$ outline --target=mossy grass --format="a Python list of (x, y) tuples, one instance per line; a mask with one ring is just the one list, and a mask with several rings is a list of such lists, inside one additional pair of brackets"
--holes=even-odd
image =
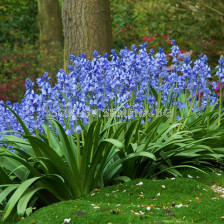
[(100, 190), (96, 189), (88, 195), (79, 200), (67, 201), (59, 203), (40, 209), (30, 216), (20, 221), (19, 224), (29, 224), (33, 223), (40, 224), (60, 224), (64, 222), (64, 219), (71, 219), (70, 223), (123, 223), (199, 223), (210, 223), (214, 224), (224, 222), (222, 218), (224, 215), (223, 206), (224, 208), (224, 199), (210, 188), (214, 184), (224, 187), (224, 173), (218, 170), (212, 173), (204, 174), (198, 171), (184, 170), (182, 178), (158, 180), (151, 180), (139, 179), (126, 183), (104, 188)]

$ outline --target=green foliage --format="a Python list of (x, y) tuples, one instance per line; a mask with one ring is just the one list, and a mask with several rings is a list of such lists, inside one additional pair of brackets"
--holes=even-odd
[(222, 44), (224, 35), (224, 17), (223, 13), (224, 5), (223, 1), (217, 1), (213, 0), (208, 2), (203, 0), (198, 1), (162, 0), (157, 1), (135, 0), (124, 1), (120, 0), (111, 0), (111, 6), (114, 42), (115, 48), (121, 49), (125, 46), (129, 46), (133, 43), (141, 44), (145, 41), (148, 41), (152, 48), (155, 47), (162, 47), (166, 50), (169, 45), (165, 44), (174, 38), (183, 51), (188, 51), (193, 50), (193, 56), (195, 57), (203, 52), (208, 56), (212, 66), (216, 63), (220, 55), (222, 55), (224, 49)]
[(143, 37), (149, 35), (148, 25), (149, 25), (148, 2), (147, 0), (136, 1), (136, 0), (125, 1), (117, 0), (111, 0), (111, 9), (112, 23), (114, 43), (116, 49), (121, 49), (127, 46), (131, 46), (131, 44), (135, 42), (142, 43)]
[[(140, 117), (134, 121), (117, 123), (113, 117), (108, 120), (99, 119), (82, 128), (84, 131), (71, 136), (67, 135), (59, 122), (52, 119), (48, 119), (47, 125), (43, 125), (44, 134), (33, 136), (14, 112), (24, 129), (25, 135), (20, 137), (8, 135), (1, 142), (14, 146), (15, 153), (5, 146), (0, 147), (0, 211), (4, 220), (17, 212), (18, 216), (29, 215), (35, 207), (37, 208), (60, 201), (79, 198), (97, 188), (120, 182), (126, 182), (139, 178), (150, 178), (155, 179), (164, 175), (181, 176), (183, 167), (198, 169), (223, 164), (224, 146), (223, 112), (216, 110), (215, 106), (210, 106), (202, 115), (191, 110), (190, 104), (188, 108), (180, 109), (173, 108), (171, 117), (154, 117), (150, 123), (142, 126)], [(135, 43), (149, 42), (152, 48), (167, 47), (171, 38), (175, 38), (183, 49), (192, 49), (196, 55), (202, 50), (213, 60), (222, 50), (219, 43), (222, 37), (215, 34), (219, 33), (223, 34), (223, 26), (217, 26), (224, 21), (221, 9), (224, 4), (217, 2), (217, 6), (205, 4), (202, 0), (195, 3), (191, 1), (163, 0), (150, 2), (146, 0), (132, 0), (126, 1), (112, 0), (111, 5), (115, 48), (119, 49), (134, 42)], [(1, 18), (3, 23), (4, 38), (8, 38), (7, 44), (1, 38), (1, 72), (0, 77), (2, 81), (0, 91), (2, 99), (18, 101), (23, 93), (24, 79), (28, 77), (35, 78), (47, 70), (55, 77), (57, 65), (62, 66), (62, 52), (56, 52), (54, 57), (48, 57), (54, 46), (40, 48), (38, 42), (33, 43), (37, 37), (36, 24), (33, 20), (36, 5), (35, 1), (8, 1), (0, 8), (5, 14)], [(9, 14), (17, 7), (16, 3), (20, 5), (16, 15)], [(162, 97), (152, 89), (159, 103)], [(181, 115), (181, 120), (177, 122), (174, 118), (176, 114)], [(162, 110), (170, 108), (168, 96), (166, 106)], [(10, 24), (14, 24), (14, 36), (12, 33)], [(29, 3), (34, 7), (32, 12)], [(25, 16), (24, 12), (30, 12)]]
[[(1, 142), (14, 146), (14, 153), (4, 146), (0, 147), (0, 204), (2, 208), (2, 221), (11, 215), (16, 209), (18, 216), (28, 215), (34, 207), (38, 208), (55, 202), (79, 198), (96, 188), (103, 187), (121, 181), (125, 182), (138, 178), (156, 178), (162, 175), (182, 176), (180, 170), (186, 167), (196, 169), (212, 166), (217, 163), (223, 163), (224, 151), (223, 139), (224, 135), (223, 125), (217, 126), (217, 112), (212, 105), (209, 111), (199, 117), (195, 112), (188, 119), (185, 126), (181, 123), (174, 123), (171, 116), (168, 120), (165, 116), (159, 117), (154, 117), (150, 123), (145, 126), (140, 124), (140, 119), (130, 122), (117, 123), (115, 118), (111, 117), (106, 121), (101, 118), (84, 127), (82, 134), (67, 135), (59, 122), (53, 119), (48, 119), (48, 124), (42, 125), (45, 133), (33, 136), (15, 112), (7, 106), (7, 107), (17, 118), (26, 133), (21, 137), (6, 134)], [(207, 129), (207, 120), (209, 116), (210, 125)], [(117, 109), (116, 114), (123, 105)]]
[(34, 79), (41, 76), (47, 70), (53, 78), (53, 83), (56, 79), (56, 76), (58, 69), (63, 67), (63, 51), (55, 47), (54, 43), (46, 45), (42, 44), (41, 49), (39, 42), (39, 31), (37, 19), (37, 1), (35, 0), (30, 1), (26, 0), (3, 0), (0, 9), (1, 14), (0, 19), (1, 24), (0, 35), (0, 70), (0, 100), (20, 101), (25, 92), (25, 79), (28, 77)]
[(0, 22), (1, 26), (0, 33), (0, 44), (7, 43), (13, 46), (17, 42), (20, 46), (24, 41), (27, 43), (33, 43), (37, 40), (39, 35), (37, 19), (37, 1), (35, 0), (30, 1), (26, 0), (2, 0), (0, 8), (1, 13)]
[[(122, 149), (123, 145), (118, 140), (108, 138), (108, 132), (111, 126), (111, 120), (108, 121), (106, 127), (103, 127), (101, 121), (93, 122), (86, 131), (86, 135), (83, 139), (80, 146), (79, 138), (75, 138), (71, 136), (67, 136), (62, 126), (56, 120), (50, 119), (53, 130), (50, 130), (48, 126), (44, 125), (45, 136), (41, 135), (41, 139), (37, 136), (32, 136), (17, 114), (10, 109), (18, 119), (26, 134), (21, 138), (9, 135), (3, 137), (7, 140), (0, 141), (2, 142), (14, 145), (16, 153), (12, 152), (6, 148), (0, 147), (0, 156), (1, 166), (0, 175), (4, 176), (8, 175), (13, 179), (13, 184), (10, 178), (1, 178), (1, 187), (2, 191), (0, 195), (0, 203), (4, 208), (2, 215), (2, 220), (5, 220), (11, 213), (17, 204), (17, 214), (20, 216), (25, 214), (27, 209), (28, 204), (34, 200), (34, 195), (39, 194), (38, 202), (42, 204), (48, 204), (56, 201), (60, 201), (77, 198), (88, 193), (96, 187), (104, 186), (104, 173), (107, 171), (107, 175), (113, 177), (114, 169), (109, 172), (107, 170), (111, 163), (115, 169), (120, 165), (120, 162), (114, 165), (114, 158), (118, 151)], [(143, 156), (134, 153), (125, 160), (138, 156)], [(118, 128), (117, 132), (122, 132)], [(21, 150), (22, 147), (25, 151)]]

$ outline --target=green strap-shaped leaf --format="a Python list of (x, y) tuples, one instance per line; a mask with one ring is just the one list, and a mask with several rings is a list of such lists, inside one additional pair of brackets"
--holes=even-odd
[[(13, 185), (9, 186), (0, 193), (0, 205), (3, 201), (4, 200), (5, 200), (8, 195), (13, 191), (18, 188), (19, 184), (11, 184)], [(2, 187), (1, 184), (0, 187)]]
[(133, 158), (140, 157), (145, 157), (151, 159), (155, 161), (156, 159), (156, 158), (152, 153), (146, 152), (134, 152), (136, 153), (132, 153), (123, 158), (119, 159), (109, 168), (107, 170), (105, 174), (106, 176), (109, 175), (110, 172), (118, 166), (122, 164), (123, 162)]
[(154, 96), (158, 103), (158, 94), (154, 88), (150, 85), (150, 88)]
[(30, 186), (40, 179), (42, 177), (37, 177), (30, 179), (26, 181), (21, 184), (10, 198), (6, 205), (2, 215), (2, 221), (5, 221), (8, 216), (9, 216), (13, 209), (16, 204), (21, 197), (27, 190)]
[(73, 174), (73, 175), (77, 176), (78, 180), (80, 177), (77, 162), (77, 150), (73, 147), (72, 146), (67, 135), (64, 130), (64, 129), (60, 123), (56, 120), (54, 119), (50, 119), (56, 128), (57, 132), (58, 130), (58, 135), (59, 135), (62, 146), (61, 150), (62, 150), (70, 168)]
[(108, 142), (112, 144), (117, 147), (117, 148), (121, 150), (122, 148), (123, 150), (124, 144), (118, 140), (114, 139), (105, 139), (101, 141), (106, 142)]
[(12, 181), (5, 172), (3, 168), (0, 166), (0, 185), (5, 184), (12, 183)]
[(129, 182), (130, 181), (132, 180), (128, 177), (126, 176), (121, 176), (117, 178), (114, 180), (119, 180), (124, 182), (125, 183)]
[(60, 175), (64, 178), (66, 182), (69, 186), (71, 190), (74, 197), (78, 197), (81, 196), (81, 192), (80, 177), (79, 172), (78, 174), (77, 164), (73, 164), (76, 168), (75, 172), (71, 172), (73, 171), (67, 166), (66, 165), (62, 157), (59, 156), (48, 144), (44, 142), (39, 139), (32, 136), (27, 136), (31, 143), (31, 145), (37, 145), (41, 151), (42, 154), (52, 162)]
[(45, 188), (43, 187), (35, 187), (34, 189), (30, 189), (25, 193), (23, 195), (18, 202), (17, 207), (17, 215), (20, 216), (24, 216), (25, 212), (27, 208), (28, 204), (34, 195), (39, 191)]
[(5, 103), (5, 107), (9, 109), (14, 115), (17, 119), (21, 125), (23, 129), (25, 134), (27, 135), (31, 135), (31, 134), (26, 126), (22, 120), (16, 112), (7, 105)]

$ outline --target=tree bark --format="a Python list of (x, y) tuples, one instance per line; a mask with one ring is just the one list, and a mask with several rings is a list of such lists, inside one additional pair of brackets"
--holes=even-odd
[(40, 31), (40, 39), (41, 43), (46, 44), (55, 43), (58, 47), (62, 49), (63, 47), (63, 42), (62, 23), (61, 12), (58, 0), (38, 0), (38, 20)]
[(80, 56), (80, 53), (84, 53), (87, 58), (91, 59), (93, 51), (97, 50), (101, 56), (105, 53), (110, 51), (112, 47), (112, 31), (110, 13), (110, 5), (109, 0), (63, 0), (62, 9), (62, 18), (64, 29), (64, 50), (65, 54), (64, 67), (66, 67), (70, 62), (70, 55)]

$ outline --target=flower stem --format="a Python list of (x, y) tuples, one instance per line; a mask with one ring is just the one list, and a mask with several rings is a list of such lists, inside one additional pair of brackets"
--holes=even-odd
[(222, 83), (220, 83), (220, 93), (219, 106), (219, 116), (218, 121), (218, 125), (219, 127), (221, 123), (221, 119), (222, 105)]
[(77, 160), (78, 166), (79, 171), (81, 168), (81, 159), (80, 144), (80, 135), (77, 131), (77, 158), (78, 162)]
[[(207, 92), (207, 99), (206, 112), (208, 115), (209, 111), (209, 95)], [(210, 118), (207, 114), (207, 131), (209, 129), (210, 119)], [(208, 79), (207, 81), (207, 89), (208, 87)]]
[(160, 76), (159, 81), (159, 89), (158, 98), (157, 107), (157, 111), (159, 111), (161, 106), (161, 103), (162, 93), (160, 89), (162, 83), (162, 79)]
[[(186, 118), (184, 122), (182, 127), (184, 127), (185, 126), (192, 111), (197, 95), (198, 91), (199, 84), (198, 86), (199, 78), (199, 77), (198, 75), (197, 87), (194, 98), (191, 104), (191, 106), (189, 110)], [(193, 93), (192, 94), (193, 96)], [(178, 129), (179, 131), (179, 128)]]

